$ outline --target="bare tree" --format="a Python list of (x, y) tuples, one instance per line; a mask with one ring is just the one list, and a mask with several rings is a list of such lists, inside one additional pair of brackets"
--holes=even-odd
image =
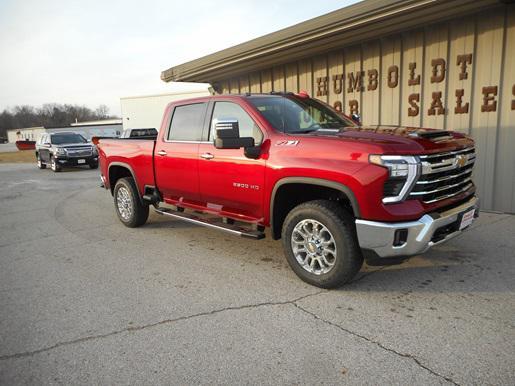
[(16, 106), (11, 109), (5, 109), (0, 114), (0, 137), (6, 137), (6, 130), (13, 129), (38, 126), (52, 127), (61, 126), (67, 126), (77, 121), (82, 121), (115, 118), (109, 115), (109, 108), (105, 105), (101, 105), (93, 111), (89, 108), (85, 106), (53, 103), (49, 103), (37, 108), (27, 105)]
[(99, 107), (95, 110), (95, 114), (99, 117), (103, 119), (109, 117), (109, 108), (104, 104), (102, 104), (98, 106)]

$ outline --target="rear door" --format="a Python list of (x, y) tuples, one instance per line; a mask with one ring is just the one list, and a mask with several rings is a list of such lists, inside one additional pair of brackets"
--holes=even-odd
[(208, 104), (206, 101), (175, 106), (170, 123), (164, 136), (157, 140), (155, 151), (155, 172), (157, 185), (165, 201), (172, 203), (184, 202), (194, 204), (198, 204), (200, 200), (198, 166), (198, 151), (201, 140), (204, 121)]
[(48, 134), (43, 134), (40, 140), (39, 153), (41, 160), (45, 162), (49, 162), (50, 156), (50, 135)]

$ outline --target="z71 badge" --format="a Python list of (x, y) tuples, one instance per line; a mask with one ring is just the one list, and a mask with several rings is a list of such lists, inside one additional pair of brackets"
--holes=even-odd
[(297, 146), (300, 141), (298, 140), (281, 140), (283, 141), (278, 141), (276, 144), (276, 146)]

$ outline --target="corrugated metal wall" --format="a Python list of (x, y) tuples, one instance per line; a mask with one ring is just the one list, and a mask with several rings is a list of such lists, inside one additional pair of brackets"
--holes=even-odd
[(510, 6), (392, 36), (382, 37), (376, 40), (291, 63), (279, 64), (271, 68), (218, 82), (221, 93), (232, 93), (306, 90), (312, 95), (348, 113), (357, 110), (362, 116), (363, 124), (410, 125), (455, 130), (470, 134), (475, 139), (478, 156), (475, 178), (484, 209), (515, 213), (515, 6)]

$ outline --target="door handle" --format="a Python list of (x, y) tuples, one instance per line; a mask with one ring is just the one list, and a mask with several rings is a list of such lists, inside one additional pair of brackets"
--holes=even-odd
[(214, 155), (210, 153), (202, 153), (204, 154), (200, 155), (201, 158), (209, 160), (209, 159), (213, 159), (214, 157)]
[(163, 150), (161, 150), (156, 153), (160, 156), (166, 156), (167, 154), (167, 152)]

